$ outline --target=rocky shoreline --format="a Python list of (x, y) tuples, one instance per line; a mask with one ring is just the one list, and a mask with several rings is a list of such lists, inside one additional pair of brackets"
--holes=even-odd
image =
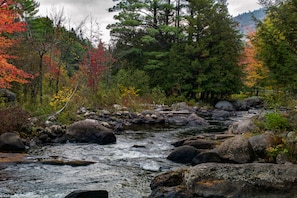
[[(250, 136), (250, 132), (254, 131), (256, 127), (254, 119), (261, 119), (261, 109), (264, 103), (258, 98), (253, 97), (240, 102), (234, 102), (222, 101), (216, 104), (214, 109), (191, 107), (184, 103), (175, 104), (170, 107), (158, 105), (153, 106), (139, 113), (134, 113), (118, 105), (114, 106), (114, 111), (101, 110), (91, 111), (82, 107), (77, 113), (81, 119), (68, 126), (59, 126), (52, 117), (46, 123), (46, 127), (38, 129), (35, 136), (29, 139), (22, 139), (15, 133), (5, 133), (0, 136), (0, 152), (25, 152), (27, 148), (32, 148), (47, 144), (62, 144), (68, 142), (106, 144), (113, 144), (117, 142), (116, 135), (139, 126), (150, 125), (182, 127), (209, 127), (209, 119), (220, 121), (230, 122), (229, 129), (224, 133), (201, 134), (179, 140), (173, 144), (176, 148), (168, 155), (167, 159), (179, 163), (185, 164), (184, 168), (161, 174), (154, 179), (151, 184), (152, 193), (149, 198), (166, 197), (263, 197), (294, 197), (297, 187), (297, 166), (290, 161), (286, 152), (271, 159), (266, 150), (279, 144), (277, 136), (271, 131), (261, 134)], [(86, 166), (93, 163), (66, 159), (46, 159), (37, 162), (55, 165)], [(230, 116), (239, 115), (242, 110), (246, 111), (246, 117), (236, 121), (229, 121)], [(297, 142), (297, 133), (292, 131), (293, 143)], [(21, 156), (14, 161), (20, 163)], [(289, 133), (284, 135), (289, 136)]]

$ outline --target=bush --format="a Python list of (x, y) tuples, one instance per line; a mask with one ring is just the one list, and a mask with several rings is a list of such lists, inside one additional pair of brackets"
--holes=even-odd
[(29, 113), (20, 107), (18, 106), (13, 106), (9, 107), (1, 107), (0, 112), (0, 134), (2, 134), (8, 132), (13, 132), (15, 131), (20, 132), (27, 126), (29, 115)]
[(139, 95), (143, 95), (149, 93), (149, 85), (150, 81), (149, 77), (144, 71), (140, 70), (128, 70), (120, 69), (114, 79), (114, 84), (120, 85), (124, 87), (133, 87), (137, 90)]
[(152, 101), (157, 104), (164, 104), (166, 101), (166, 94), (164, 90), (163, 91), (160, 87), (156, 87), (152, 89), (151, 94)]
[(269, 113), (265, 115), (265, 128), (268, 130), (273, 130), (277, 131), (286, 130), (290, 128), (289, 122), (288, 119), (281, 114), (279, 113)]

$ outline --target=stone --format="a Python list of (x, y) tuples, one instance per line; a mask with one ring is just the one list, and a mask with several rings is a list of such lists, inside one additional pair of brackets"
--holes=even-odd
[(180, 170), (167, 172), (169, 173), (162, 174), (154, 178), (150, 185), (151, 189), (153, 190), (149, 198), (159, 198), (163, 197), (170, 198), (188, 198), (187, 194), (187, 190), (183, 184), (184, 177), (183, 175), (185, 170), (181, 169)]
[(205, 119), (198, 116), (197, 114), (193, 113), (189, 115), (188, 118), (188, 125), (186, 126), (193, 127), (200, 126), (204, 126), (209, 124)]
[(230, 115), (230, 112), (225, 110), (214, 110), (212, 114), (212, 119), (215, 120), (225, 120), (229, 119)]
[(237, 163), (249, 163), (255, 160), (255, 155), (252, 147), (248, 139), (241, 135), (238, 135), (234, 137), (229, 139), (228, 139), (216, 148), (213, 150), (218, 153), (221, 158), (226, 161)]
[(235, 108), (231, 102), (227, 101), (218, 101), (220, 102), (216, 103), (215, 108), (220, 110), (231, 111), (235, 111)]
[(200, 152), (196, 149), (197, 148), (191, 146), (185, 145), (186, 146), (181, 146), (176, 148), (173, 152), (171, 152), (167, 158), (168, 159), (175, 162), (180, 163), (185, 163), (183, 164), (190, 163), (191, 163), (193, 158)]
[(191, 163), (191, 165), (195, 166), (195, 165), (203, 163), (213, 162), (217, 162), (218, 163), (222, 162), (222, 160), (218, 154), (214, 152), (210, 152), (212, 151), (208, 152), (204, 152), (199, 154), (194, 157)]
[(100, 145), (115, 143), (116, 141), (116, 137), (113, 132), (109, 129), (101, 125), (97, 120), (87, 119), (86, 120), (78, 121), (67, 127), (66, 132), (67, 139), (71, 142), (86, 143), (93, 143), (102, 144)]
[(25, 150), (25, 146), (20, 137), (15, 133), (7, 132), (9, 133), (3, 133), (0, 137), (0, 151), (5, 152), (24, 152)]
[(7, 89), (0, 89), (0, 97), (3, 97), (5, 102), (14, 102), (16, 99), (16, 94)]
[(290, 143), (296, 143), (297, 141), (297, 132), (296, 131), (292, 131), (288, 133), (287, 136), (287, 141)]
[(173, 143), (172, 145), (176, 146), (174, 147), (184, 146), (182, 145), (187, 145), (195, 147), (197, 149), (210, 149), (214, 148), (215, 144), (215, 142), (214, 141), (202, 139), (198, 137), (189, 137), (191, 138), (186, 138)]
[(267, 157), (267, 150), (269, 147), (273, 147), (277, 145), (275, 140), (275, 136), (273, 133), (269, 132), (266, 133), (250, 137), (249, 140), (250, 144), (251, 144), (254, 151), (257, 156), (263, 159)]
[(253, 97), (246, 98), (244, 101), (245, 105), (247, 108), (248, 109), (254, 108), (256, 109), (263, 108), (264, 106), (264, 102), (260, 97), (256, 96), (251, 96)]
[(65, 197), (66, 198), (108, 198), (108, 192), (105, 190), (95, 190), (91, 191), (90, 189), (90, 191), (84, 190), (76, 190), (78, 191), (74, 191)]
[(175, 197), (170, 195), (176, 195), (176, 197), (202, 197), (227, 197), (231, 198), (244, 197), (273, 198), (283, 198), (296, 197), (297, 189), (297, 165), (285, 164), (280, 165), (276, 164), (255, 163), (245, 164), (210, 163), (204, 163), (191, 167), (178, 169), (174, 171), (163, 173), (155, 177), (152, 181), (150, 186), (152, 191), (149, 197), (151, 198), (168, 197)]
[(186, 126), (188, 124), (188, 120), (186, 116), (174, 116), (169, 118), (168, 119), (168, 123), (172, 125), (179, 126)]
[(253, 118), (248, 118), (250, 119), (246, 119), (235, 122), (231, 125), (229, 127), (227, 133), (236, 134), (243, 134), (253, 132), (257, 128), (253, 120)]
[(96, 163), (91, 161), (75, 160), (67, 160), (55, 159), (52, 159), (48, 160), (44, 160), (39, 163), (50, 165), (62, 166), (66, 165), (74, 167), (85, 166), (86, 166)]

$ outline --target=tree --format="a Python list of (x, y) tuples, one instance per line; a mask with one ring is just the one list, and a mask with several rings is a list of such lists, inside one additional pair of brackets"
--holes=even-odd
[(241, 37), (236, 28), (236, 23), (231, 18), (228, 12), (226, 3), (223, 1), (201, 0), (202, 1), (190, 1), (190, 14), (187, 18), (189, 25), (187, 29), (188, 37), (188, 43), (185, 48), (188, 57), (191, 61), (191, 70), (193, 71), (193, 75), (191, 79), (194, 82), (193, 87), (192, 94), (199, 93), (202, 99), (206, 99), (209, 97), (223, 97), (239, 91), (242, 85), (241, 79), (242, 73), (242, 68), (238, 65), (242, 47)]
[(241, 64), (245, 66), (244, 69), (245, 75), (244, 84), (249, 88), (254, 89), (256, 95), (258, 95), (259, 89), (264, 86), (264, 82), (266, 78), (267, 80), (268, 74), (268, 70), (257, 57), (257, 50), (258, 50), (254, 44), (253, 43), (255, 39), (256, 34), (255, 32), (251, 32), (247, 35), (248, 40), (245, 45), (243, 52), (243, 58), (242, 56)]
[(53, 21), (51, 20), (47, 17), (43, 17), (41, 18), (37, 18), (29, 21), (28, 26), (29, 30), (28, 41), (34, 48), (39, 58), (39, 64), (38, 62), (39, 68), (38, 74), (39, 84), (39, 100), (41, 104), (43, 100), (43, 74), (44, 76), (43, 69), (43, 59), (45, 55), (50, 49), (52, 44), (53, 44), (54, 32)]
[(297, 24), (296, 13), (297, 5), (295, 0), (288, 0), (272, 6), (268, 9), (267, 16), (263, 22), (259, 23), (255, 40), (255, 44), (259, 50), (258, 52), (258, 56), (263, 63), (269, 70), (269, 76), (271, 80), (271, 85), (280, 89), (284, 89), (288, 91), (297, 92), (297, 85), (296, 81), (297, 75), (296, 71), (297, 69), (296, 63), (297, 57), (296, 28)]
[(241, 69), (238, 65), (240, 53), (242, 49), (239, 32), (235, 30), (236, 26), (228, 13), (227, 7), (225, 1), (204, 0), (194, 1), (152, 0), (154, 1), (128, 0), (122, 0), (118, 5), (120, 12), (115, 17), (118, 21), (117, 23), (109, 26), (111, 30), (111, 35), (116, 37), (116, 60), (123, 60), (124, 64), (132, 68), (146, 71), (150, 78), (151, 88), (156, 87), (160, 87), (170, 94), (176, 93), (183, 94), (190, 98), (195, 98), (197, 94), (205, 95), (218, 96), (227, 95), (237, 91), (241, 86)]
[(9, 63), (9, 59), (17, 57), (7, 54), (6, 50), (7, 50), (14, 45), (17, 44), (17, 40), (12, 39), (11, 35), (16, 33), (25, 31), (25, 24), (19, 20), (19, 16), (16, 10), (12, 10), (9, 6), (14, 2), (7, 1), (9, 2), (1, 4), (0, 13), (0, 47), (1, 45), (0, 54), (0, 88), (10, 88), (12, 82), (16, 82), (24, 84), (24, 83), (28, 83), (28, 79), (32, 79), (33, 75), (27, 73), (17, 68), (13, 65)]
[(88, 85), (91, 89), (94, 94), (96, 92), (99, 85), (99, 82), (102, 81), (103, 75), (105, 71), (109, 68), (109, 64), (113, 63), (112, 62), (112, 59), (110, 54), (105, 50), (103, 42), (100, 41), (97, 47), (95, 48), (90, 48), (87, 53), (82, 64), (81, 65), (81, 69), (87, 79)]

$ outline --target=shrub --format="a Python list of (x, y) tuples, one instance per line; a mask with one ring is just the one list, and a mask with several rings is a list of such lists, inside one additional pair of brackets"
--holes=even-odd
[(149, 77), (144, 71), (136, 69), (137, 70), (130, 70), (120, 69), (114, 79), (114, 84), (120, 85), (124, 87), (134, 87), (137, 91), (139, 95), (143, 95), (149, 93), (149, 87), (150, 81)]
[(289, 153), (288, 149), (286, 148), (284, 144), (280, 144), (274, 147), (270, 147), (266, 149), (268, 150), (266, 150), (269, 158), (274, 159), (280, 154), (283, 153)]
[(273, 130), (277, 131), (286, 130), (290, 127), (288, 119), (281, 114), (279, 113), (269, 113), (265, 115), (265, 128), (269, 130)]
[(166, 101), (166, 94), (164, 90), (163, 91), (160, 87), (156, 87), (152, 89), (151, 94), (152, 101), (157, 104), (164, 104)]
[(29, 115), (29, 113), (20, 107), (18, 106), (12, 106), (8, 107), (1, 107), (0, 110), (0, 134), (2, 134), (8, 132), (13, 132), (15, 131), (20, 132), (27, 126)]

